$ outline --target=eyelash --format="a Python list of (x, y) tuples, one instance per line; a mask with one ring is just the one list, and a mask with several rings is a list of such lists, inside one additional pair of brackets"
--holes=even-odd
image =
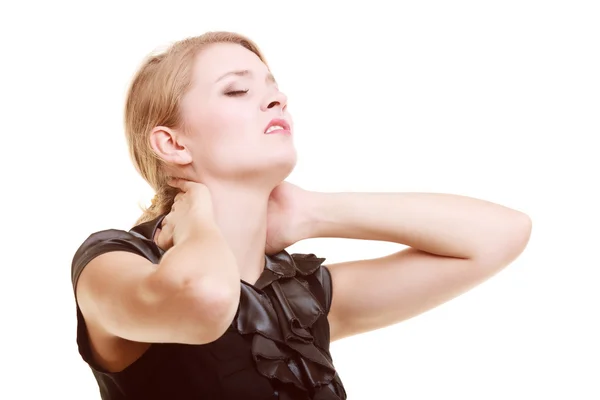
[(225, 93), (228, 96), (233, 97), (237, 96), (241, 96), (245, 94), (250, 90), (247, 89), (245, 90), (230, 91)]

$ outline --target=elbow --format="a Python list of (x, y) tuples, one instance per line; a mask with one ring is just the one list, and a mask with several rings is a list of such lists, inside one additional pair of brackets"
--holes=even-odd
[(525, 249), (529, 242), (532, 230), (532, 219), (526, 214), (521, 212), (517, 212), (517, 215), (511, 229), (511, 238), (508, 242), (507, 246), (507, 250), (509, 262), (511, 262), (517, 258)]
[(481, 246), (477, 256), (478, 264), (489, 266), (490, 268), (497, 269), (505, 267), (514, 261), (523, 253), (529, 242), (532, 230), (532, 219), (526, 214), (518, 211), (514, 211), (511, 217), (504, 220), (501, 225), (487, 238), (486, 244)]
[(205, 280), (201, 282), (190, 284), (187, 290), (188, 302), (194, 314), (198, 316), (198, 325), (203, 326), (198, 332), (200, 336), (194, 341), (198, 344), (204, 344), (212, 342), (218, 339), (227, 331), (234, 319), (237, 313), (239, 305), (241, 285), (237, 281), (237, 285), (219, 282), (209, 282), (209, 280)]

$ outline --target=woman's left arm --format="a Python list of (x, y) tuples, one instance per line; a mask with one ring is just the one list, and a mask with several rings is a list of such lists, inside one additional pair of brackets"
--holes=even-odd
[(310, 192), (307, 197), (309, 204), (305, 204), (307, 212), (304, 222), (305, 237), (336, 237), (395, 242), (410, 247), (383, 258), (354, 261), (328, 265), (333, 281), (333, 298), (329, 317), (332, 340), (384, 327), (415, 316), (439, 305), (463, 293), (492, 276), (517, 258), (527, 245), (531, 231), (531, 220), (526, 214), (497, 204), (458, 195), (423, 193), (320, 193)]

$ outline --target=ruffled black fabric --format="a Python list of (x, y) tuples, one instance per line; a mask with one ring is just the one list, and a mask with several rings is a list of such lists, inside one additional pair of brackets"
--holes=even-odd
[[(283, 251), (276, 255), (266, 257), (265, 270), (254, 286), (243, 282), (239, 310), (233, 325), (241, 335), (252, 335), (252, 353), (257, 369), (263, 376), (281, 383), (294, 385), (298, 389), (306, 393), (308, 399), (319, 400), (346, 400), (346, 393), (331, 361), (324, 351), (316, 345), (311, 329), (317, 320), (326, 313), (322, 306), (312, 293), (306, 278), (317, 271), (324, 260), (312, 254), (290, 256), (287, 252)], [(284, 390), (280, 395), (280, 399), (288, 399)]]
[[(291, 384), (297, 389), (306, 393), (306, 398), (312, 400), (346, 400), (346, 394), (341, 381), (327, 353), (317, 347), (311, 329), (317, 320), (326, 313), (321, 304), (310, 289), (307, 279), (318, 271), (325, 259), (317, 257), (313, 254), (290, 254), (284, 250), (277, 254), (265, 257), (265, 268), (255, 285), (242, 281), (240, 303), (237, 316), (231, 325), (242, 335), (252, 335), (251, 351), (259, 373), (267, 378), (286, 384)], [(152, 238), (164, 216), (149, 223), (138, 226), (136, 230), (145, 237)], [(300, 400), (284, 391), (279, 392), (280, 400)]]

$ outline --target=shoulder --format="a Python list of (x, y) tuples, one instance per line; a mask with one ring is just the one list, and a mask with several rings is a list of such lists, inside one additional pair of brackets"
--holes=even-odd
[(290, 255), (293, 261), (297, 271), (300, 275), (307, 276), (313, 275), (317, 276), (321, 275), (323, 270), (326, 270), (326, 268), (323, 264), (326, 259), (321, 257), (318, 257), (314, 254), (310, 253), (294, 253)]
[(326, 313), (328, 313), (331, 305), (332, 293), (332, 285), (330, 272), (326, 265), (323, 264), (326, 259), (311, 253), (304, 254), (300, 253), (293, 253), (291, 256), (300, 275), (302, 275), (310, 280), (316, 281), (317, 285), (312, 285), (312, 290), (317, 297), (318, 297), (325, 309)]
[(92, 233), (79, 245), (73, 257), (71, 265), (71, 275), (73, 287), (75, 287), (83, 269), (94, 259), (103, 254), (113, 252), (125, 252), (134, 253), (156, 263), (160, 255), (160, 249), (148, 238), (140, 234), (133, 229), (128, 231), (117, 229), (107, 229)]

